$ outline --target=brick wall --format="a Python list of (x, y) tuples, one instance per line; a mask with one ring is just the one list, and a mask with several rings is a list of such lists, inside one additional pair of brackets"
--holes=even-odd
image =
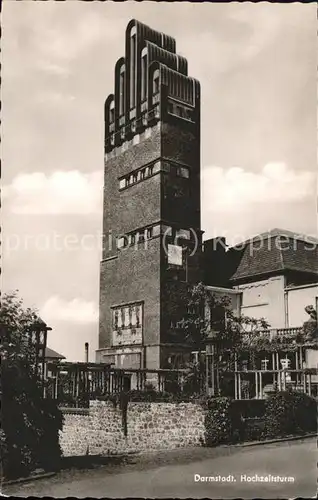
[(199, 404), (191, 403), (129, 403), (127, 413), (127, 436), (124, 435), (122, 423), (122, 411), (118, 406), (114, 407), (113, 403), (109, 402), (92, 401), (89, 410), (66, 410), (65, 415), (65, 421), (63, 430), (60, 436), (60, 443), (64, 456), (79, 456), (88, 453), (92, 455), (166, 449), (174, 449), (179, 447), (200, 446), (204, 438), (204, 423), (205, 411)]

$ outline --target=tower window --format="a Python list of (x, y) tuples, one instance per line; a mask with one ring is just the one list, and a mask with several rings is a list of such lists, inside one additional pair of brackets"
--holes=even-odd
[(152, 232), (152, 236), (154, 237), (155, 236), (159, 236), (160, 234), (161, 228), (160, 224), (157, 224), (151, 228)]
[(142, 102), (145, 101), (147, 94), (147, 53), (143, 53), (142, 55), (141, 64), (141, 100)]
[(150, 176), (153, 174), (153, 166), (149, 166), (147, 170), (147, 175)]
[(158, 161), (153, 165), (153, 169), (152, 173), (156, 173), (160, 171), (161, 169), (161, 163), (162, 162)]
[(177, 170), (177, 176), (185, 178), (189, 178), (189, 169), (185, 167), (178, 167)]
[(154, 73), (153, 78), (153, 95), (154, 95), (158, 94), (160, 89), (159, 72), (157, 69)]
[(126, 187), (126, 179), (124, 178), (122, 179), (120, 179), (119, 184), (119, 188), (122, 189)]
[(117, 248), (120, 249), (126, 247), (128, 244), (127, 238), (126, 236), (122, 236), (117, 239)]
[(173, 114), (174, 112), (174, 107), (172, 102), (170, 101), (168, 101), (168, 105), (167, 107), (168, 113)]
[(143, 231), (138, 232), (140, 233), (136, 233), (138, 234), (137, 239), (138, 243), (141, 243), (145, 241), (145, 232)]
[(111, 106), (109, 110), (109, 120), (110, 124), (114, 123), (115, 116), (113, 104), (111, 104)]
[(189, 109), (186, 108), (185, 111), (184, 119), (185, 118), (190, 121), (193, 121), (193, 111)]
[(147, 228), (146, 233), (146, 238), (149, 239), (153, 237), (153, 228), (151, 227), (149, 228)]
[(140, 178), (143, 179), (145, 178), (146, 174), (146, 169), (144, 169), (140, 171)]
[(176, 114), (181, 117), (183, 116), (183, 109), (182, 107), (177, 105), (176, 108)]
[(120, 73), (119, 82), (119, 116), (122, 116), (124, 113), (124, 70), (122, 69)]
[(167, 162), (162, 162), (162, 170), (165, 172), (169, 173), (171, 169), (170, 166), (171, 165)]
[(130, 109), (134, 108), (136, 103), (135, 102), (135, 93), (136, 87), (135, 82), (136, 76), (135, 72), (136, 64), (136, 36), (134, 33), (131, 37), (130, 42)]

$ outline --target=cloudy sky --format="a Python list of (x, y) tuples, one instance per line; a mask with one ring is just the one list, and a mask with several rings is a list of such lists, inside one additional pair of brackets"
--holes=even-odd
[(4, 2), (2, 17), (2, 151), (3, 167), (2, 194), (3, 285), (5, 290), (18, 289), (26, 304), (36, 306), (43, 317), (54, 329), (49, 335), (49, 345), (73, 360), (84, 360), (84, 341), (90, 342), (92, 360), (97, 346), (97, 331), (103, 161), (103, 102), (113, 88), (113, 70), (115, 62), (124, 52), (124, 32), (129, 19), (135, 18), (175, 37), (178, 51), (189, 59), (189, 74), (202, 82), (202, 225), (207, 237), (225, 235), (231, 243), (236, 243), (252, 235), (277, 227), (313, 235), (317, 234), (316, 207), (316, 4), (258, 4), (246, 3), (214, 4), (135, 2), (111, 3), (69, 1), (65, 2)]

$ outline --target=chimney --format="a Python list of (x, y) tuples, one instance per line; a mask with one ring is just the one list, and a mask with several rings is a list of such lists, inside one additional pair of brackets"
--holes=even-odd
[(89, 355), (89, 343), (87, 342), (85, 342), (85, 362), (88, 363)]

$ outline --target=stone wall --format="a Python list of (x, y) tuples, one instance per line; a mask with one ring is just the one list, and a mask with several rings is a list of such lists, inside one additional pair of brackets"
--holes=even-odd
[(94, 455), (99, 454), (121, 453), (137, 451), (168, 449), (191, 446), (200, 446), (204, 439), (204, 423), (205, 411), (199, 404), (189, 403), (129, 403), (127, 411), (127, 437), (124, 434), (121, 409), (110, 402), (92, 401), (89, 410), (65, 410), (64, 414), (65, 418), (64, 427), (60, 437), (60, 443), (64, 456), (78, 456), (88, 454)]

